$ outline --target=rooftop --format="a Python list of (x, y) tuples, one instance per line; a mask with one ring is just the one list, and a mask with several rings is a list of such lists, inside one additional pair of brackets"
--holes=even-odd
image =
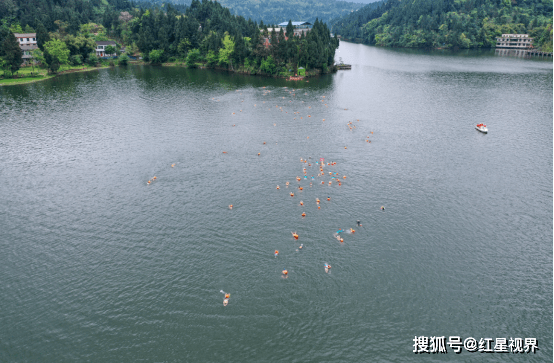
[(14, 33), (14, 36), (17, 38), (28, 38), (26, 37), (32, 38), (36, 37), (36, 33)]
[[(312, 25), (311, 23), (307, 22), (292, 22), (292, 25), (295, 26), (299, 26)], [(288, 20), (287, 22), (283, 22), (277, 25), (280, 27), (286, 27), (288, 24)]]
[(96, 44), (99, 45), (114, 45), (115, 47), (116, 43), (115, 41), (96, 41)]

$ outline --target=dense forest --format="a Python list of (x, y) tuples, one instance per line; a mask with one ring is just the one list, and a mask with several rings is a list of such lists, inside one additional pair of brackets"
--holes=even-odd
[[(225, 7), (230, 9), (231, 13), (235, 15), (239, 15), (257, 21), (262, 21), (267, 24), (277, 24), (292, 19), (292, 21), (305, 21), (314, 22), (316, 18), (323, 22), (328, 23), (331, 19), (348, 14), (362, 7), (362, 4), (345, 1), (329, 0), (220, 0), (219, 2)], [(191, 0), (170, 0), (173, 4), (190, 5)], [(159, 4), (164, 0), (139, 0)]]
[[(217, 2), (193, 0), (190, 6), (156, 5), (142, 3), (132, 3), (125, 0), (3, 0), (0, 10), (0, 45), (0, 54), (4, 68), (17, 63), (14, 56), (16, 40), (12, 33), (25, 32), (36, 32), (39, 49), (33, 53), (34, 57), (47, 65), (52, 72), (56, 72), (63, 63), (77, 65), (85, 63), (94, 64), (99, 61), (94, 53), (96, 41), (112, 39), (117, 41), (116, 48), (105, 53), (120, 53), (123, 45), (127, 54), (142, 55), (144, 61), (158, 64), (168, 61), (181, 61), (191, 68), (201, 64), (210, 67), (217, 67), (256, 74), (289, 75), (296, 73), (299, 67), (315, 73), (328, 72), (334, 63), (335, 52), (338, 47), (338, 38), (332, 37), (326, 24), (316, 19), (312, 28), (306, 35), (294, 36), (294, 29), (290, 21), (286, 29), (268, 31), (267, 25), (236, 16)], [(125, 54), (121, 59), (127, 60)]]
[(495, 46), (497, 37), (507, 33), (525, 33), (534, 38), (534, 47), (546, 51), (552, 52), (552, 41), (553, 5), (552, 0), (388, 0), (366, 6), (355, 13), (332, 21), (332, 31), (347, 39), (362, 41), (367, 44), (396, 47), (439, 48), (486, 48)]
[(381, 16), (396, 3), (392, 1), (387, 3), (383, 0), (381, 1), (373, 2), (362, 8), (345, 16), (333, 19), (328, 23), (331, 30), (339, 34), (343, 37), (347, 39), (359, 42), (363, 42), (364, 33), (363, 30), (363, 26), (371, 20), (378, 18)]

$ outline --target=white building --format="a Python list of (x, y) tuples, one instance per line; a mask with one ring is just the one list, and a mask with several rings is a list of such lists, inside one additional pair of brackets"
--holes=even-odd
[(35, 45), (37, 44), (36, 37), (36, 33), (14, 33), (14, 35), (17, 39), (19, 43), (20, 46), (25, 45), (30, 45), (34, 44)]
[(115, 53), (111, 54), (106, 54), (105, 51), (106, 48), (111, 45), (111, 46), (116, 47), (116, 42), (114, 41), (96, 41), (96, 56), (101, 57), (109, 57), (117, 55)]
[(502, 34), (502, 37), (497, 38), (496, 48), (522, 49), (531, 48), (534, 38), (529, 38), (528, 34)]
[(14, 33), (14, 35), (17, 39), (20, 47), (23, 52), (23, 64), (29, 64), (33, 58), (31, 54), (33, 50), (38, 49), (36, 37), (36, 33)]

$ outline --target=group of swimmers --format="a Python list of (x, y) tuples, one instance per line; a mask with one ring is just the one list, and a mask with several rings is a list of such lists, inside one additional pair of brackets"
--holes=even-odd
[[(311, 157), (309, 158), (301, 158), (300, 162), (306, 165), (302, 168), (303, 178), (299, 176), (295, 177), (298, 183), (303, 179), (308, 180), (306, 164), (311, 167), (312, 165)], [(315, 166), (320, 170), (316, 177), (322, 177), (326, 174), (324, 171), (324, 166), (335, 166), (337, 162), (330, 162), (324, 163), (322, 159), (320, 162), (315, 161)], [(332, 179), (328, 181), (329, 186), (331, 186), (334, 180), (340, 187), (346, 178), (344, 174), (341, 179), (337, 172), (328, 172)], [(340, 230), (336, 232), (336, 237), (340, 242), (344, 242), (344, 239), (338, 234), (343, 232), (351, 234), (356, 233), (352, 227), (347, 230)], [(284, 267), (281, 274), (283, 278), (288, 278), (288, 270)], [(324, 266), (325, 272), (328, 273), (331, 268), (331, 264), (325, 263)], [(299, 238), (298, 232), (291, 232), (293, 239), (297, 241)], [(226, 306), (229, 300), (230, 294), (225, 294), (224, 306)], [(352, 130), (357, 127), (352, 122), (348, 122), (349, 129)], [(276, 104), (275, 108), (281, 112), (285, 112), (284, 107), (280, 107)], [(320, 199), (316, 197), (316, 202), (318, 209), (321, 209), (320, 203)], [(296, 250), (297, 252), (303, 250), (304, 245), (302, 243)], [(276, 259), (279, 255), (279, 250), (274, 250), (274, 256)], [(311, 175), (310, 188), (315, 179), (314, 175)], [(264, 90), (264, 97), (272, 91)], [(362, 225), (359, 219), (356, 223), (358, 227), (361, 227)], [(303, 186), (298, 185), (298, 191), (303, 191)], [(294, 197), (295, 193), (292, 191), (289, 192), (290, 197)], [(301, 216), (306, 218), (306, 212), (302, 212)], [(301, 200), (299, 204), (300, 206), (304, 206), (304, 202)], [(366, 142), (371, 143), (368, 135), (366, 140)], [(299, 116), (300, 112), (294, 112), (294, 115)], [(280, 186), (278, 184), (275, 189), (280, 190)], [(290, 184), (287, 180), (286, 187), (288, 188)], [(288, 92), (294, 96), (293, 90)], [(233, 209), (233, 205), (229, 205), (229, 209)], [(384, 205), (380, 207), (384, 212)], [(331, 200), (330, 196), (328, 196), (327, 201)], [(321, 180), (321, 184), (325, 184), (325, 182)], [(266, 145), (265, 140), (262, 145)], [(324, 102), (323, 98), (320, 102)], [(307, 117), (311, 117), (311, 115), (307, 115)], [(343, 149), (347, 149), (346, 145)], [(258, 156), (262, 155), (258, 152)], [(276, 126), (275, 122), (273, 125)]]

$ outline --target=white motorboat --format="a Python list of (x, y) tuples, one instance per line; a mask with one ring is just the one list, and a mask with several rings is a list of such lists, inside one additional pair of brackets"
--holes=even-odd
[(483, 133), (487, 133), (488, 131), (488, 129), (486, 125), (484, 124), (478, 124), (475, 126), (476, 130), (477, 130)]

